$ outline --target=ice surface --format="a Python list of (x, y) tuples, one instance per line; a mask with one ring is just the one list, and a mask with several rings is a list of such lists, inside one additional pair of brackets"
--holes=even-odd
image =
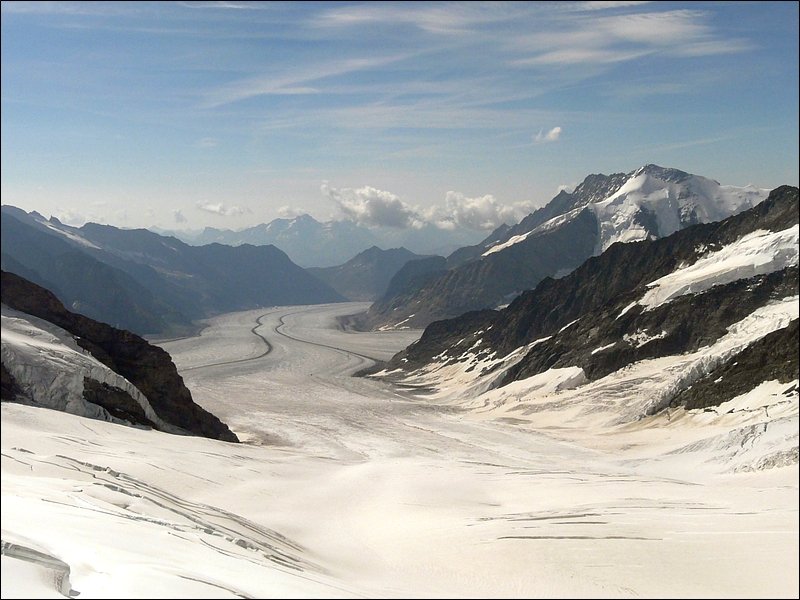
[[(640, 364), (611, 378), (566, 389), (555, 381), (578, 383), (576, 370), (550, 374), (537, 393), (530, 392), (532, 381), (469, 396), (466, 365), (447, 365), (465, 379), (447, 382), (449, 391), (436, 392), (434, 370), (401, 386), (348, 374), (406, 345), (418, 332), (352, 334), (336, 331), (334, 317), (352, 311), (353, 306), (289, 307), (224, 315), (211, 321), (201, 337), (166, 343), (198, 403), (222, 417), (246, 443), (236, 444), (127, 428), (48, 410), (7, 403), (2, 404), (2, 541), (34, 548), (70, 566), (70, 585), (81, 597), (635, 597), (797, 596), (798, 469), (780, 453), (796, 448), (797, 400), (783, 385), (762, 388), (763, 401), (741, 400), (737, 406), (756, 408), (718, 414), (671, 411), (610, 426), (638, 402), (635, 394), (664, 385), (700, 356), (675, 357)], [(23, 579), (35, 597), (47, 592), (36, 570), (3, 557), (2, 597), (19, 596)], [(736, 329), (741, 342), (783, 321), (778, 306)], [(765, 403), (770, 405), (781, 421), (765, 421)], [(266, 337), (272, 349), (264, 356), (264, 343), (254, 332)]]

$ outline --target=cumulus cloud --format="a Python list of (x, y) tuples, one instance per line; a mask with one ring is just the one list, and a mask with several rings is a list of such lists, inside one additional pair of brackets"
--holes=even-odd
[(524, 202), (512, 204), (505, 204), (500, 202), (492, 195), (486, 195), (478, 197), (468, 197), (460, 192), (448, 191), (445, 198), (445, 208), (433, 208), (429, 214), (430, 219), (439, 227), (443, 229), (465, 228), (475, 230), (492, 230), (505, 223), (515, 223), (532, 211), (533, 207), (530, 203)]
[(416, 209), (403, 201), (393, 193), (368, 186), (356, 189), (350, 188), (334, 188), (323, 182), (321, 189), (322, 194), (334, 202), (346, 219), (368, 227), (417, 228), (424, 225), (424, 220)]
[(237, 216), (251, 212), (248, 209), (237, 206), (232, 206), (228, 207), (221, 203), (207, 203), (199, 202), (196, 207), (204, 211), (222, 216)]
[(544, 143), (555, 142), (559, 140), (562, 132), (562, 128), (560, 126), (556, 126), (546, 132), (540, 130), (534, 137), (534, 141), (538, 143)]

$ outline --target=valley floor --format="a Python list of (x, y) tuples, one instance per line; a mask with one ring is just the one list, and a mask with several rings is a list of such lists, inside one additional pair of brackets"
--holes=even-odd
[(495, 415), (371, 378), (349, 377), (376, 359), (385, 360), (417, 337), (420, 332), (345, 333), (336, 329), (335, 318), (367, 307), (360, 303), (235, 312), (211, 320), (199, 337), (164, 342), (197, 402), (221, 418), (246, 443), (234, 444), (146, 431), (8, 403), (2, 404), (2, 597), (56, 597), (78, 593), (81, 597), (798, 597), (798, 465), (737, 472), (708, 468), (704, 453), (668, 453), (704, 435), (699, 425), (688, 421), (683, 429), (650, 418), (626, 427), (562, 435), (557, 428), (537, 428), (535, 416), (512, 419), (507, 411)]

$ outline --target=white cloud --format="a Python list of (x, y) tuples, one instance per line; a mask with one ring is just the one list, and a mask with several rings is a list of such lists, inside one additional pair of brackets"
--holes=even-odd
[(559, 140), (562, 132), (562, 128), (560, 126), (556, 126), (546, 132), (540, 130), (534, 137), (534, 141), (538, 143), (544, 143), (555, 142)]
[(183, 214), (181, 210), (174, 210), (172, 211), (174, 220), (176, 223), (185, 223), (187, 220), (185, 216)]
[(195, 143), (196, 147), (203, 148), (212, 148), (218, 146), (218, 139), (211, 137), (204, 137)]
[(595, 1), (587, 1), (579, 3), (575, 9), (588, 11), (605, 10), (621, 8), (627, 8), (649, 3), (649, 1), (635, 1), (637, 0), (626, 1), (622, 0), (618, 1), (604, 1), (599, 0)]
[(198, 202), (197, 208), (204, 211), (222, 216), (237, 216), (251, 212), (248, 209), (237, 206), (226, 207), (223, 203), (208, 203)]
[(556, 194), (557, 195), (563, 191), (570, 194), (574, 191), (578, 184), (576, 182), (571, 184), (562, 184), (557, 187)]
[(441, 34), (465, 34), (496, 23), (511, 21), (531, 12), (532, 8), (524, 3), (507, 3), (469, 2), (471, 3), (446, 3), (435, 5), (421, 5), (410, 10), (407, 6), (388, 3), (369, 3), (335, 7), (323, 13), (316, 23), (323, 27), (343, 27), (361, 25), (389, 25), (396, 28), (398, 24), (408, 24), (428, 33)]
[(355, 58), (336, 60), (296, 68), (280, 73), (272, 72), (231, 82), (207, 93), (201, 105), (204, 108), (213, 108), (254, 97), (262, 96), (299, 95), (317, 94), (322, 91), (309, 83), (324, 79), (337, 77), (360, 71), (382, 68), (390, 64), (408, 58), (407, 53), (390, 56)]
[(505, 223), (510, 224), (516, 223), (536, 208), (529, 202), (522, 202), (511, 204), (505, 204), (499, 201), (491, 194), (477, 197), (469, 197), (460, 192), (448, 191), (445, 197), (444, 206), (435, 206), (425, 209), (410, 205), (391, 192), (378, 189), (368, 186), (356, 189), (350, 188), (334, 188), (324, 181), (321, 187), (322, 193), (336, 204), (340, 212), (346, 219), (368, 227), (420, 228), (429, 224), (443, 230), (466, 229), (481, 231), (492, 230)]
[(445, 209), (435, 207), (428, 212), (428, 218), (438, 227), (444, 229), (465, 228), (475, 230), (492, 230), (505, 223), (511, 224), (517, 222), (532, 211), (533, 207), (530, 203), (524, 202), (512, 204), (504, 204), (500, 202), (492, 195), (486, 195), (478, 197), (468, 197), (460, 192), (448, 191), (445, 198)]
[(294, 207), (287, 205), (285, 205), (278, 208), (277, 211), (278, 216), (282, 218), (293, 218), (307, 213), (308, 212), (298, 207)]
[(393, 193), (368, 186), (356, 189), (348, 188), (331, 188), (326, 181), (322, 183), (321, 188), (322, 193), (336, 204), (342, 214), (347, 219), (368, 227), (388, 227), (399, 228), (420, 227), (425, 223), (416, 209), (401, 200)]

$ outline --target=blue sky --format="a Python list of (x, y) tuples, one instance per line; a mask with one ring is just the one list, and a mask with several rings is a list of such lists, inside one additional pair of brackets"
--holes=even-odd
[(206, 226), (238, 228), (305, 211), (320, 219), (358, 214), (347, 209), (371, 200), (414, 216), (473, 210), (488, 216), (475, 227), (520, 216), (552, 198), (560, 186), (578, 184), (588, 173), (629, 171), (649, 162), (678, 168), (733, 185), (798, 185), (798, 3), (613, 2), (545, 3), (252, 3), (231, 1), (136, 3), (2, 2), (2, 202), (78, 224), (87, 219), (127, 227), (196, 228)]

